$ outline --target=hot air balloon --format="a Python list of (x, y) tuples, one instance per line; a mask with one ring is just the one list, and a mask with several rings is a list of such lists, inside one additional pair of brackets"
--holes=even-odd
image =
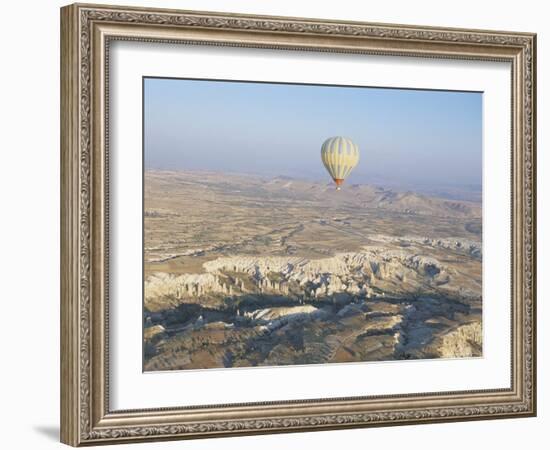
[(335, 136), (327, 139), (323, 144), (321, 150), (321, 158), (323, 163), (336, 185), (336, 190), (339, 190), (345, 179), (351, 172), (358, 163), (359, 159), (359, 150), (357, 145), (349, 139), (341, 136)]

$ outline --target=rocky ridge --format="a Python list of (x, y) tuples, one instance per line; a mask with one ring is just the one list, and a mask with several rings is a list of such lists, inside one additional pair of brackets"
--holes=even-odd
[(341, 293), (371, 297), (377, 288), (391, 289), (401, 292), (413, 292), (420, 286), (442, 286), (451, 282), (451, 271), (436, 259), (432, 257), (423, 256), (403, 250), (386, 250), (372, 247), (359, 252), (337, 254), (330, 258), (312, 259), (301, 257), (260, 257), (242, 256), (222, 257), (203, 263), (205, 273), (176, 275), (163, 273), (156, 273), (148, 278), (145, 285), (145, 304), (151, 311), (161, 307), (163, 299), (169, 298), (172, 305), (179, 299), (198, 298), (208, 294), (239, 295), (249, 292), (289, 294), (300, 295), (305, 298), (318, 298)]

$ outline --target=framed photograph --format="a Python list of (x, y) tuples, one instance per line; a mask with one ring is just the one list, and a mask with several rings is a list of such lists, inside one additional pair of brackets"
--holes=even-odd
[(458, 29), (75, 4), (61, 9), (61, 217), (62, 233), (61, 264), (61, 441), (74, 446), (97, 444), (530, 416), (536, 415), (535, 286), (535, 142), (536, 35), (529, 33)]

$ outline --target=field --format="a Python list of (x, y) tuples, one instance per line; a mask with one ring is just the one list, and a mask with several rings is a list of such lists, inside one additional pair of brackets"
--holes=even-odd
[(144, 181), (144, 367), (145, 371), (413, 359), (424, 358), (472, 357), (482, 356), (481, 323), (482, 297), (481, 202), (433, 197), (366, 185), (346, 185), (337, 193), (332, 184), (285, 178), (272, 178), (204, 172), (175, 172), (146, 170)]

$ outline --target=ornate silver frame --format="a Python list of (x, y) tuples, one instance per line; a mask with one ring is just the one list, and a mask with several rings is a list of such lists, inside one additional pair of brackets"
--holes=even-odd
[[(280, 17), (76, 4), (61, 8), (61, 411), (61, 441), (74, 446), (152, 440), (206, 437), (466, 420), (532, 416), (536, 414), (536, 320), (535, 313), (536, 259), (535, 132), (536, 35), (527, 33), (423, 27)], [(107, 267), (108, 173), (108, 111), (106, 107), (109, 45), (114, 40), (131, 40), (366, 54), (405, 55), (418, 57), (508, 61), (512, 67), (512, 269), (512, 383), (509, 389), (294, 401), (149, 410), (110, 411), (108, 394), (108, 305), (106, 290), (109, 281)]]

